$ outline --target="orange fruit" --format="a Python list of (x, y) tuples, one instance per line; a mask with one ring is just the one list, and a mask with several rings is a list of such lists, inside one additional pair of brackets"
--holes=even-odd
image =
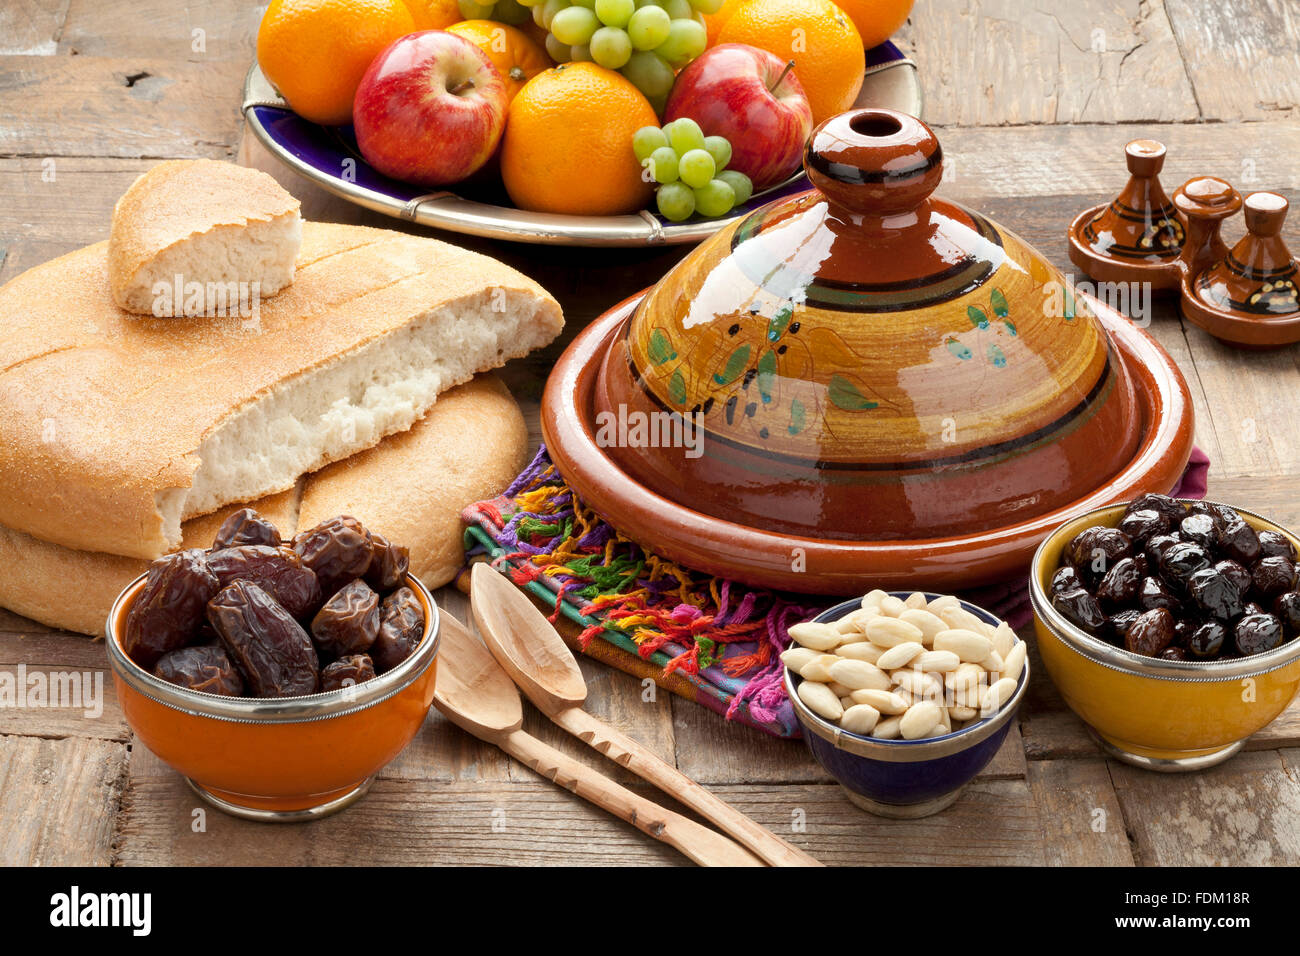
[(915, 0), (835, 0), (854, 23), (866, 48), (870, 49), (884, 42), (900, 29), (907, 20)]
[(272, 0), (262, 19), (257, 38), (257, 60), (264, 74), (299, 115), (313, 122), (329, 126), (351, 122), (353, 99), (361, 78), (375, 56), (396, 39), (415, 30), (411, 14), (401, 0)]
[(852, 107), (862, 85), (865, 66), (864, 48), (856, 27), (840, 7), (828, 0), (746, 0), (726, 21), (718, 36), (718, 43), (741, 43), (764, 49), (785, 60), (794, 60), (794, 71), (807, 95), (815, 125)]
[(421, 31), (435, 29), (443, 29), (464, 19), (460, 12), (457, 0), (403, 0), (414, 21), (414, 30)]
[(513, 99), (528, 80), (551, 67), (551, 61), (542, 48), (519, 29), (496, 21), (486, 20), (467, 20), (448, 26), (446, 31), (468, 39), (483, 51), (502, 75), (509, 99)]
[(716, 45), (718, 35), (723, 25), (738, 8), (749, 0), (725, 0), (716, 13), (704, 15), (705, 24), (708, 38), (707, 43), (709, 47)]
[(643, 126), (660, 124), (652, 106), (634, 85), (618, 73), (589, 62), (571, 62), (541, 73), (529, 81), (511, 102), (501, 149), (501, 168), (504, 184), (515, 205), (526, 210), (578, 215), (612, 215), (629, 213), (645, 207), (652, 197), (652, 185), (642, 179), (642, 170), (632, 150), (632, 134)]

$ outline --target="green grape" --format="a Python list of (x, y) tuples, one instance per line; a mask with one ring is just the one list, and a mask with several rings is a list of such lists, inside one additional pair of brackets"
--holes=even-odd
[(666, 110), (666, 106), (669, 95), (670, 94), (666, 93), (658, 96), (647, 97), (653, 110), (658, 117), (662, 117)]
[(732, 188), (734, 196), (734, 205), (739, 206), (747, 202), (753, 194), (753, 187), (752, 182), (747, 175), (736, 170), (724, 170), (717, 174), (716, 179), (726, 183)]
[(594, 10), (595, 0), (570, 0), (575, 5), (585, 7), (585, 8)]
[(458, 0), (458, 10), (465, 19), (485, 19), (490, 18), (495, 2), (480, 3), (475, 0)]
[(645, 162), (649, 164), (649, 168), (654, 180), (662, 184), (673, 183), (679, 178), (679, 166), (677, 154), (670, 146), (656, 148)]
[(715, 14), (720, 10), (724, 0), (689, 0), (692, 7), (701, 14)]
[(634, 48), (640, 51), (652, 51), (668, 38), (671, 20), (666, 11), (657, 6), (647, 6), (635, 11), (631, 17), (626, 28)]
[(643, 162), (656, 150), (668, 145), (667, 138), (659, 127), (651, 126), (645, 126), (635, 132), (633, 138), (633, 149), (638, 161)]
[(555, 15), (561, 10), (569, 6), (568, 0), (546, 0), (543, 6), (543, 21), (541, 25), (549, 30), (552, 21)]
[(517, 0), (521, 5), (531, 10), (544, 2), (544, 0)]
[(703, 186), (694, 190), (694, 201), (696, 209), (701, 215), (708, 217), (716, 217), (724, 215), (735, 206), (735, 195), (733, 189), (727, 182), (717, 179), (712, 179)]
[(581, 6), (570, 6), (557, 12), (551, 22), (550, 31), (558, 42), (569, 46), (589, 43), (593, 35), (600, 26), (597, 16), (593, 11)]
[(668, 37), (654, 51), (666, 59), (676, 69), (684, 66), (703, 52), (707, 44), (707, 31), (704, 26), (692, 19), (675, 18), (671, 20)]
[(691, 150), (704, 148), (705, 140), (703, 133), (698, 124), (693, 120), (687, 117), (683, 117), (664, 126), (663, 130), (671, 146), (680, 156)]
[(666, 96), (673, 84), (675, 77), (672, 68), (657, 54), (647, 51), (639, 51), (633, 53), (621, 72), (629, 80), (649, 99)]
[(517, 26), (525, 21), (530, 14), (520, 0), (497, 0), (492, 10), (491, 19), (508, 24)]
[(664, 0), (635, 0), (635, 6), (638, 10), (648, 6), (657, 6), (662, 7)]
[(531, 7), (531, 13), (533, 21), (537, 26), (545, 28), (544, 20), (545, 0), (543, 0)]
[(632, 46), (627, 34), (622, 29), (606, 26), (597, 30), (591, 38), (589, 45), (593, 60), (599, 65), (612, 70), (621, 69), (630, 59), (632, 52)]
[(701, 149), (693, 149), (679, 155), (679, 176), (682, 181), (693, 188), (702, 188), (712, 180), (717, 170), (714, 160), (707, 150)]
[(725, 169), (732, 155), (732, 148), (728, 140), (721, 136), (706, 136), (704, 147), (712, 157), (718, 171)]
[(553, 34), (547, 34), (545, 41), (545, 47), (547, 52), (556, 63), (560, 63), (569, 62), (571, 58), (570, 48), (566, 45), (562, 44)]
[(662, 0), (661, 5), (669, 14), (671, 19), (688, 18), (692, 17), (693, 9), (688, 0)]
[(659, 187), (656, 196), (656, 202), (659, 212), (670, 221), (679, 222), (689, 218), (695, 212), (696, 202), (696, 196), (690, 188), (680, 183), (670, 183)]
[(595, 11), (602, 23), (608, 26), (620, 28), (626, 27), (635, 10), (634, 0), (595, 0)]
[(574, 45), (570, 47), (570, 62), (591, 62), (592, 60), (589, 46), (586, 44)]

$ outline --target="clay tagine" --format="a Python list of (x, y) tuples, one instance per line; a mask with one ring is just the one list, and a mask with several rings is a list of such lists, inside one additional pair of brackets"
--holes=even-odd
[(1091, 276), (1102, 281), (1127, 281), (1137, 272), (1158, 288), (1172, 288), (1177, 286), (1177, 274), (1167, 268), (1179, 258), (1185, 238), (1185, 221), (1164, 191), (1158, 178), (1167, 152), (1164, 145), (1156, 141), (1139, 139), (1129, 142), (1124, 150), (1130, 176), (1122, 192), (1109, 204), (1087, 210), (1076, 218), (1069, 231), (1069, 253), (1073, 262)]
[[(1045, 533), (1082, 502), (1171, 489), (1191, 452), (1191, 410), (1182, 378), (1159, 346), (1130, 324), (1076, 296), (1055, 268), (1014, 234), (966, 208), (931, 195), (942, 179), (942, 149), (929, 127), (913, 117), (885, 110), (861, 110), (831, 118), (813, 133), (804, 163), (813, 190), (766, 206), (704, 241), (638, 302), (618, 307), (583, 333), (557, 365), (543, 401), (543, 429), (555, 463), (583, 500), (636, 540), (692, 567), (759, 584), (809, 592), (851, 592), (868, 582), (962, 586), (1013, 573)], [(659, 423), (639, 437), (613, 423)]]

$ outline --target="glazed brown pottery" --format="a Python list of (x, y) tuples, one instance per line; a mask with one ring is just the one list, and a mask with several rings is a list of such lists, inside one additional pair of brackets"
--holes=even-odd
[(574, 341), (549, 380), (543, 405), (543, 428), (553, 459), (576, 492), (617, 528), (682, 564), (754, 583), (803, 591), (835, 593), (918, 580), (949, 588), (995, 579), (1020, 567), (1040, 538), (1074, 508), (1174, 486), (1191, 450), (1191, 409), (1183, 379), (1157, 344), (1115, 314), (1074, 295), (1057, 270), (1016, 236), (972, 211), (930, 195), (942, 177), (942, 152), (930, 129), (912, 116), (864, 109), (833, 118), (813, 132), (805, 162), (814, 190), (767, 206), (704, 242), (639, 301), (611, 311)]
[(1166, 268), (1179, 258), (1185, 238), (1185, 221), (1164, 191), (1158, 179), (1166, 154), (1164, 144), (1151, 140), (1135, 140), (1127, 144), (1125, 152), (1130, 177), (1122, 192), (1109, 204), (1087, 210), (1074, 220), (1068, 234), (1070, 259), (1088, 274), (1102, 281), (1127, 281), (1137, 271), (1157, 288), (1176, 288), (1179, 274)]

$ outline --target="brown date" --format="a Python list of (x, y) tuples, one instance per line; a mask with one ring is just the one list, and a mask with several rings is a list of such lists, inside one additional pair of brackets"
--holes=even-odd
[(258, 585), (275, 599), (295, 618), (308, 618), (321, 604), (321, 594), (316, 575), (303, 564), (297, 553), (287, 547), (259, 545), (232, 546), (208, 556), (209, 566), (216, 575), (222, 588), (238, 580), (245, 580)]
[(365, 581), (377, 592), (388, 592), (402, 585), (409, 570), (409, 552), (406, 547), (394, 545), (385, 537), (377, 533), (372, 533), (372, 561), (365, 575)]
[(315, 693), (318, 683), (319, 665), (315, 649), (310, 639), (299, 623), (261, 587), (248, 581), (236, 580), (209, 601), (207, 609), (208, 618), (255, 697), (286, 697)]
[(221, 524), (211, 548), (215, 551), (227, 548), (249, 545), (263, 545), (271, 547), (279, 547), (283, 541), (276, 526), (250, 507), (236, 511)]
[(342, 588), (328, 600), (312, 620), (311, 631), (317, 645), (330, 658), (365, 653), (376, 640), (380, 626), (379, 597), (363, 580), (357, 579)]
[(339, 516), (322, 522), (313, 528), (298, 534), (293, 540), (293, 550), (302, 558), (302, 563), (316, 573), (323, 597), (332, 595), (351, 580), (364, 576), (369, 568), (373, 557), (373, 541), (371, 535), (358, 520), (350, 516)]
[(181, 648), (167, 653), (160, 658), (153, 671), (155, 676), (170, 683), (195, 691), (233, 697), (243, 696), (244, 682), (224, 648), (218, 645), (206, 645)]
[(419, 642), (424, 632), (425, 623), (423, 607), (414, 592), (409, 587), (403, 587), (389, 595), (382, 603), (380, 614), (381, 622), (378, 636), (369, 651), (378, 673), (383, 673), (398, 665), (407, 658)]
[(320, 673), (320, 691), (324, 692), (357, 685), (375, 677), (376, 673), (371, 658), (364, 654), (343, 656), (327, 666)]
[(122, 644), (127, 655), (142, 668), (151, 669), (163, 655), (192, 642), (203, 620), (205, 606), (219, 590), (219, 580), (210, 568), (202, 551), (191, 549), (159, 558), (150, 565), (143, 588), (134, 601), (128, 614)]

